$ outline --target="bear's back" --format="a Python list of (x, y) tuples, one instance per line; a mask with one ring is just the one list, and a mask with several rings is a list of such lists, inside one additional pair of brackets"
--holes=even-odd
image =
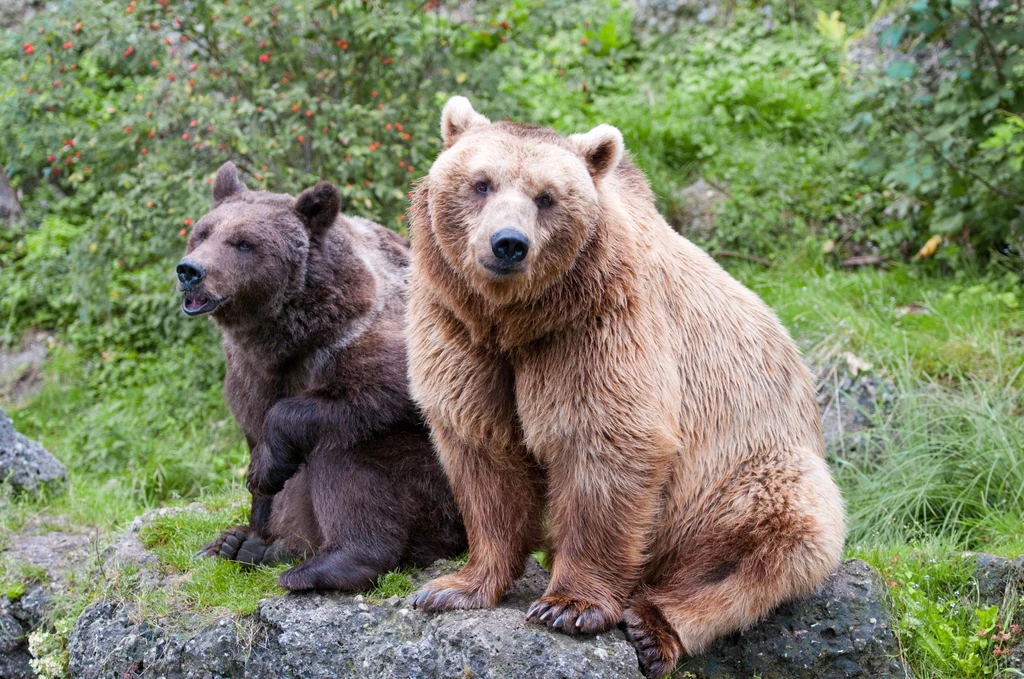
[[(681, 427), (694, 441), (715, 441), (734, 451), (748, 449), (751, 442), (783, 438), (804, 449), (822, 453), (821, 428), (812, 375), (803, 362), (794, 341), (775, 314), (759, 296), (730, 275), (710, 255), (671, 228), (655, 209), (652, 196), (649, 201), (633, 192), (623, 203), (636, 229), (636, 252), (645, 262), (638, 270), (646, 272), (640, 285), (657, 311), (666, 317), (670, 335), (665, 359), (677, 361), (682, 398)], [(635, 186), (636, 178), (627, 173), (627, 180)]]

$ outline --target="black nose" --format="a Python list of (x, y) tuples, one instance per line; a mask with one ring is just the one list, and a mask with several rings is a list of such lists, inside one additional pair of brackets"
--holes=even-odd
[(201, 265), (183, 259), (176, 267), (178, 278), (184, 286), (192, 286), (200, 282), (206, 275), (206, 271)]
[(518, 263), (526, 257), (529, 247), (529, 239), (523, 232), (510, 228), (506, 228), (498, 231), (491, 238), (492, 252), (498, 260), (508, 263)]

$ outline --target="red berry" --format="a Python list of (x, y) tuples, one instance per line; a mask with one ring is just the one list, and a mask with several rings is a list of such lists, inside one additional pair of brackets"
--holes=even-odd
[(134, 47), (129, 46), (123, 53), (125, 57), (130, 57), (134, 52)]
[(183, 229), (179, 232), (179, 236), (183, 238), (186, 237), (187, 233), (187, 229)]
[(192, 120), (190, 123), (190, 127), (195, 127), (197, 126), (197, 122), (196, 120)]
[(157, 66), (158, 68), (159, 64), (158, 60), (154, 59), (151, 63), (152, 67), (156, 68)]
[(307, 117), (311, 117), (314, 115), (313, 112), (314, 111), (308, 110), (306, 112)]
[(194, 221), (190, 218), (186, 218), (184, 221), (185, 226), (188, 227), (192, 226), (193, 222)]
[(259, 61), (262, 63), (269, 63), (270, 59), (270, 58), (269, 54), (261, 54), (259, 57)]
[(585, 38), (581, 38), (581, 44), (583, 45), (587, 45), (588, 43), (588, 39), (584, 37)]
[(72, 42), (68, 41), (63, 44), (63, 49), (68, 50), (72, 47)]
[(132, 129), (131, 126), (125, 126), (124, 130), (126, 134), (131, 132)]
[(83, 25), (81, 21), (77, 22), (73, 30), (73, 32), (79, 32), (82, 28)]
[(298, 137), (298, 141), (301, 143), (302, 143), (306, 140), (305, 139), (303, 135), (299, 135)]
[(23, 50), (26, 55), (32, 55), (35, 50), (34, 46), (30, 43), (23, 43)]
[(243, 18), (243, 22), (245, 23), (249, 23), (250, 21), (250, 17), (249, 15), (245, 15)]
[(182, 138), (183, 140), (187, 140), (189, 139), (189, 135), (186, 131), (186, 133), (183, 133)]
[(146, 154), (148, 154), (148, 149), (144, 147), (141, 149), (141, 153), (145, 155)]
[(56, 157), (52, 154), (51, 154), (47, 156), (47, 160), (49, 163), (53, 163), (56, 159)]

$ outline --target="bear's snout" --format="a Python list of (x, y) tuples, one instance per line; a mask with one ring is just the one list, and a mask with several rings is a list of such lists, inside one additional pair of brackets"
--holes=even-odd
[(530, 246), (530, 241), (526, 234), (516, 229), (510, 228), (503, 228), (492, 235), (490, 243), (493, 255), (497, 259), (499, 266), (506, 267), (517, 264), (525, 259)]
[(205, 278), (207, 272), (203, 266), (187, 259), (182, 259), (176, 267), (176, 272), (184, 290), (190, 290)]

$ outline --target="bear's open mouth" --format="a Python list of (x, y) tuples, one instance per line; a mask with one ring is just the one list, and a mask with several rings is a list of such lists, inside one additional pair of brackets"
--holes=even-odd
[(211, 313), (221, 304), (222, 300), (212, 298), (204, 293), (191, 291), (185, 292), (182, 306), (182, 310), (189, 316), (196, 316)]

